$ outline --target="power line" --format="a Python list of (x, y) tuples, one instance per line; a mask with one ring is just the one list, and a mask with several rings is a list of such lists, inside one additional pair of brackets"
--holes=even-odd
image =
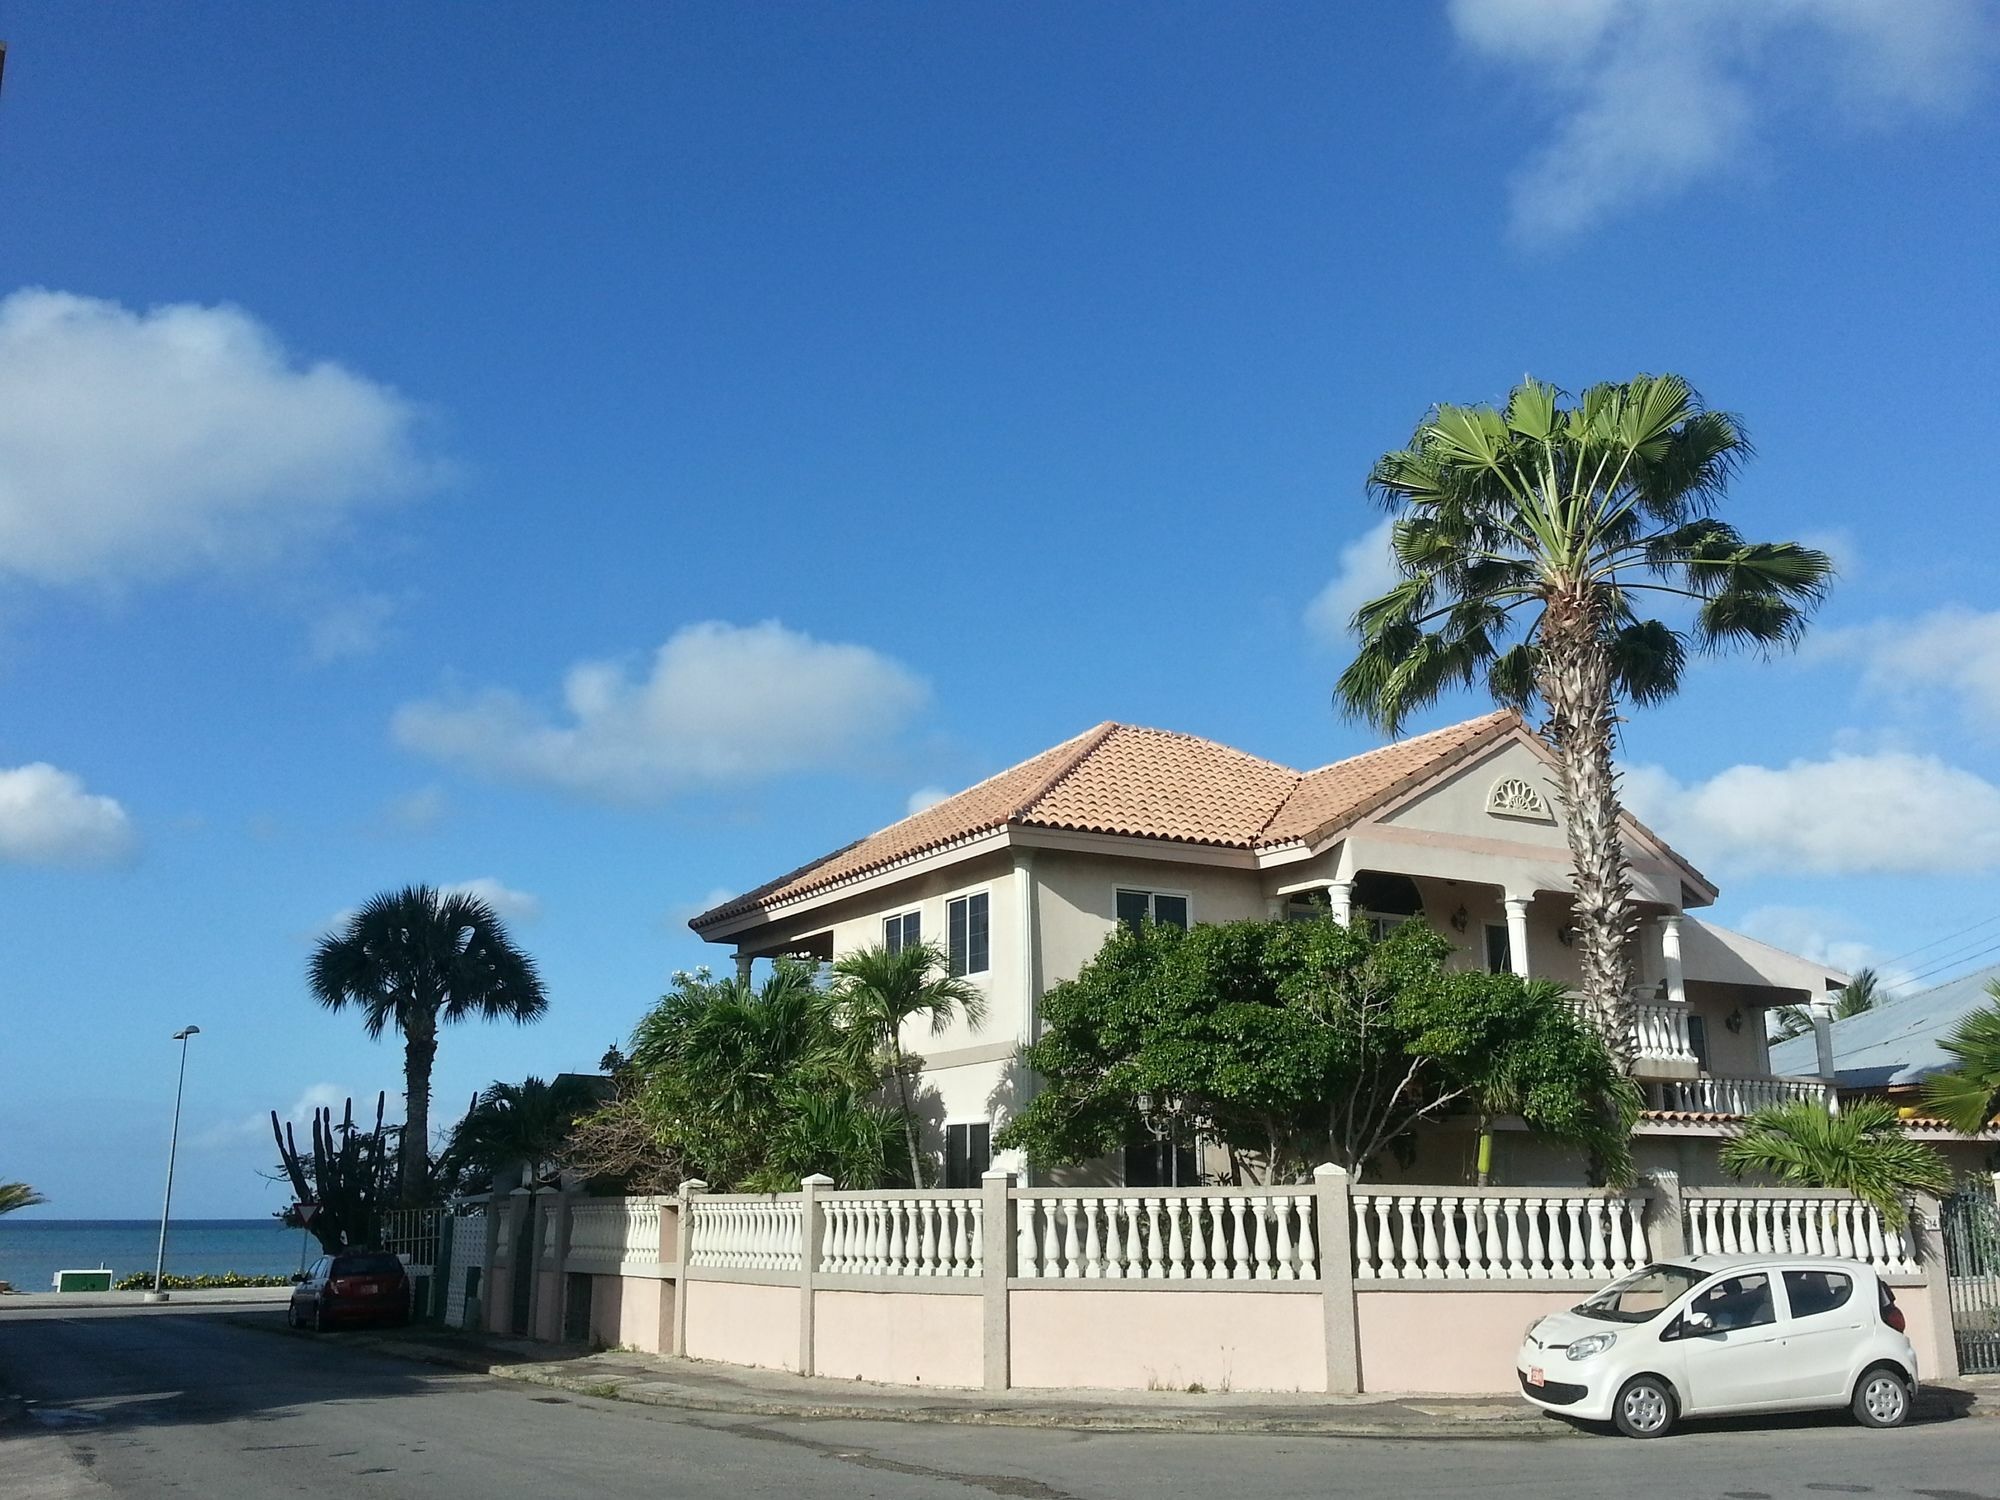
[[(1983, 958), (2000, 954), (2000, 938), (1996, 938), (1987, 946), (1943, 958), (1910, 977), (1912, 983), (1926, 980), (1950, 970), (1970, 967)], [(1938, 983), (1947, 982), (1939, 979)]]
[(2000, 921), (2000, 912), (1911, 949), (1880, 961), (1878, 967), (1898, 962), (1959, 938)]

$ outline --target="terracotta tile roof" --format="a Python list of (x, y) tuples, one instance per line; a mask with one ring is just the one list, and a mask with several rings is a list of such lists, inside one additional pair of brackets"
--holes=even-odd
[(1316, 837), (1371, 810), (1455, 755), (1504, 734), (1518, 719), (1504, 711), (1403, 741), (1305, 773), (1193, 735), (1110, 723), (1096, 727), (900, 822), (752, 890), (693, 919), (697, 929), (760, 906), (780, 904), (1009, 824), (1153, 838), (1247, 850)]

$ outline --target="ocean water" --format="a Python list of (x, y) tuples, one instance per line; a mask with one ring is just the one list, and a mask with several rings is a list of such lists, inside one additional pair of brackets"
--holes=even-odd
[[(0, 1279), (22, 1292), (51, 1291), (56, 1270), (108, 1266), (117, 1277), (153, 1271), (157, 1249), (159, 1221), (24, 1219), (18, 1215), (0, 1216)], [(288, 1275), (300, 1267), (302, 1233), (264, 1218), (244, 1220), (178, 1220), (169, 1225), (165, 1270), (170, 1274), (195, 1275), (237, 1272), (246, 1275)], [(315, 1243), (305, 1247), (308, 1260), (319, 1253)]]

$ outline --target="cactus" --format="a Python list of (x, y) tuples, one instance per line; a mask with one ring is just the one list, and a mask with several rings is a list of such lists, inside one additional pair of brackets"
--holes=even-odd
[[(295, 1192), (296, 1202), (279, 1216), (289, 1225), (304, 1225), (327, 1253), (374, 1245), (380, 1212), (391, 1204), (395, 1193), (397, 1128), (383, 1126), (386, 1095), (379, 1092), (374, 1127), (365, 1132), (354, 1124), (351, 1097), (345, 1103), (341, 1122), (336, 1126), (330, 1107), (314, 1110), (309, 1154), (299, 1152), (290, 1121), (281, 1123), (275, 1110), (270, 1117), (283, 1171)], [(301, 1211), (309, 1206), (314, 1210), (309, 1220)]]

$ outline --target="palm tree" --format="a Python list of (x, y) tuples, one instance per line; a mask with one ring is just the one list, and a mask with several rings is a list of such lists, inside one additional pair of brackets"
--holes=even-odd
[(443, 1156), (444, 1172), (451, 1178), (486, 1177), (514, 1163), (543, 1161), (555, 1156), (565, 1143), (575, 1122), (602, 1102), (592, 1081), (575, 1075), (563, 1075), (550, 1084), (532, 1075), (518, 1085), (495, 1081), (473, 1099), (472, 1105), (453, 1131)]
[(908, 1022), (927, 1019), (933, 1035), (941, 1034), (960, 1015), (974, 1028), (983, 1024), (986, 1015), (984, 993), (966, 979), (948, 974), (945, 954), (934, 944), (910, 944), (893, 951), (881, 945), (852, 953), (834, 963), (835, 994), (851, 1032), (871, 1051), (887, 1051), (897, 1085), (913, 1186), (924, 1186), (901, 1031)]
[[(1986, 1128), (2000, 1110), (2000, 1003), (1964, 1016), (1951, 1035), (1940, 1040), (1940, 1046), (1956, 1060), (1957, 1067), (1926, 1079), (1923, 1090), (1926, 1108), (1964, 1134), (1975, 1134)], [(1987, 983), (1986, 994), (1999, 1003), (2000, 999), (2000, 978)]]
[(317, 1001), (334, 1011), (358, 1005), (369, 1037), (378, 1038), (391, 1026), (405, 1038), (406, 1111), (400, 1167), (400, 1195), (405, 1204), (419, 1206), (425, 1197), (428, 1162), (428, 1106), (439, 1024), (475, 1017), (527, 1023), (543, 1015), (548, 1001), (532, 958), (515, 946), (490, 904), (474, 896), (414, 886), (372, 897), (338, 932), (320, 939), (309, 964), (309, 987)]
[(1832, 1115), (1817, 1101), (1796, 1100), (1758, 1110), (1720, 1150), (1720, 1166), (1736, 1178), (1754, 1170), (1796, 1186), (1845, 1190), (1874, 1205), (1892, 1227), (1901, 1228), (1907, 1221), (1906, 1197), (1913, 1191), (1947, 1194), (1952, 1184), (1952, 1171), (1934, 1148), (1903, 1133), (1894, 1108), (1881, 1100), (1862, 1100)]
[[(1623, 1065), (1632, 1052), (1631, 961), (1626, 942), (1637, 921), (1619, 828), (1621, 814), (1613, 750), (1620, 700), (1649, 705), (1677, 692), (1690, 641), (1704, 650), (1745, 643), (1768, 650), (1794, 642), (1832, 577), (1827, 555), (1791, 542), (1748, 542), (1712, 512), (1750, 447), (1736, 418), (1707, 408), (1683, 378), (1643, 376), (1592, 387), (1573, 402), (1552, 385), (1529, 379), (1513, 390), (1505, 407), (1439, 405), (1419, 426), (1409, 446), (1379, 458), (1369, 478), (1370, 491), (1398, 516), (1392, 535), (1401, 582), (1356, 612), (1357, 656), (1340, 677), (1335, 698), (1347, 711), (1393, 732), (1447, 689), (1480, 681), (1500, 704), (1525, 712), (1538, 700), (1547, 714), (1540, 731), (1557, 758), (1571, 856), (1583, 999)], [(1689, 614), (1682, 625), (1638, 613), (1644, 596), (1660, 596)]]
[(24, 1183), (0, 1181), (0, 1215), (44, 1203), (46, 1199), (33, 1188)]
[[(1854, 973), (1847, 986), (1837, 993), (1832, 1006), (1832, 1018), (1837, 1021), (1861, 1014), (1894, 999), (1883, 990), (1878, 972), (1873, 967), (1862, 967)], [(1777, 1008), (1774, 1013), (1776, 1022), (1770, 1040), (1779, 1041), (1805, 1034), (1814, 1028), (1810, 1010), (1803, 1006), (1786, 1005)]]

